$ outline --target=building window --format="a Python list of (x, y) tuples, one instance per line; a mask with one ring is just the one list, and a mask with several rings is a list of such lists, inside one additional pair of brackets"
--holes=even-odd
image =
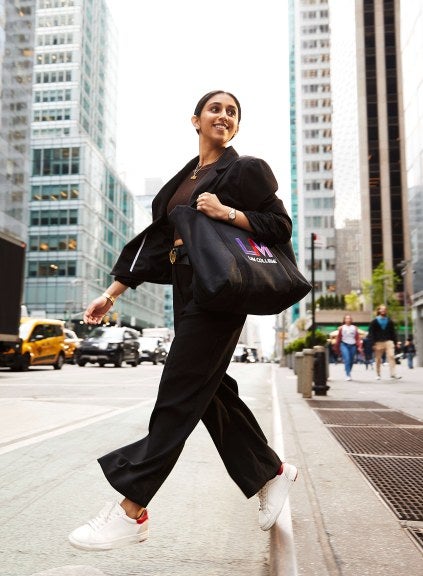
[(75, 147), (73, 148), (34, 149), (33, 154), (33, 161), (32, 176), (38, 176), (65, 175), (79, 173), (79, 147)]
[(37, 226), (74, 225), (78, 224), (78, 213), (76, 209), (72, 209), (68, 210), (64, 209), (62, 210), (31, 210), (30, 217), (30, 226)]
[(76, 275), (76, 261), (68, 261), (56, 260), (53, 262), (48, 261), (44, 262), (28, 262), (28, 277), (32, 278), (43, 277), (53, 277), (57, 276), (62, 277), (67, 276), (71, 277)]
[(44, 252), (67, 251), (73, 251), (77, 250), (77, 240), (76, 235), (60, 235), (56, 234), (46, 235), (40, 235), (36, 234), (30, 236), (29, 250), (35, 252)]

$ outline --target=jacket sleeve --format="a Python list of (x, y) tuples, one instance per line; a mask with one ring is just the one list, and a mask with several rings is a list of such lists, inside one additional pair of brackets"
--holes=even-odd
[(281, 199), (276, 196), (278, 184), (269, 165), (262, 159), (249, 156), (240, 156), (224, 185), (221, 200), (226, 203), (232, 201), (235, 208), (243, 211), (248, 219), (253, 230), (253, 234), (260, 240), (270, 245), (278, 243), (286, 243), (290, 240), (292, 231), (292, 223)]

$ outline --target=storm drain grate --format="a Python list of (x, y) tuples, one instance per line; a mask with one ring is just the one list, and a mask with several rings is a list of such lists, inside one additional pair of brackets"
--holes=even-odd
[(334, 425), (379, 426), (414, 425), (423, 426), (423, 422), (397, 411), (390, 411), (356, 410), (352, 411), (344, 410), (337, 410), (317, 409), (316, 411), (324, 423)]
[[(351, 455), (351, 457), (381, 496), (385, 499), (399, 519), (409, 521), (423, 521), (423, 458), (392, 458)], [(423, 545), (423, 530), (416, 529), (420, 534), (419, 538)]]
[(387, 407), (379, 403), (371, 401), (347, 401), (325, 400), (307, 400), (308, 404), (313, 408), (337, 408), (352, 409), (356, 408), (361, 409), (382, 409)]
[(328, 428), (346, 450), (348, 453), (361, 454), (399, 455), (406, 456), (421, 456), (423, 453), (423, 430), (419, 429), (411, 428), (354, 427), (330, 426)]
[(423, 529), (409, 528), (408, 527), (407, 531), (417, 542), (418, 545), (423, 548)]

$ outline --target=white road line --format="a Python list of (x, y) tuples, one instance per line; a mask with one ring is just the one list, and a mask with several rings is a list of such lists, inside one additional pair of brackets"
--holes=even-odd
[[(290, 507), (288, 499), (271, 533), (272, 543), (271, 568), (271, 573), (277, 576), (297, 576), (298, 572)], [(273, 437), (274, 448), (282, 460), (284, 460), (284, 449), (282, 423), (276, 380), (275, 367), (272, 366), (271, 378), (272, 386)]]
[(0, 455), (8, 453), (14, 450), (34, 444), (84, 427), (121, 414), (144, 407), (149, 404), (153, 403), (154, 399), (149, 399), (138, 403), (129, 407), (108, 410), (107, 412), (96, 416), (85, 419), (76, 423), (63, 426), (47, 432), (41, 432), (33, 437), (22, 440), (13, 441), (8, 445), (0, 449)]

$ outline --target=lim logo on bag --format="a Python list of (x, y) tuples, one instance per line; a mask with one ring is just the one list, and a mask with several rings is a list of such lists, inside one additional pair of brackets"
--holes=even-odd
[(244, 243), (241, 239), (237, 237), (236, 240), (237, 243), (247, 257), (251, 261), (259, 263), (277, 263), (277, 261), (270, 250), (266, 245), (262, 244), (258, 244), (251, 238), (247, 239), (249, 246), (250, 247), (246, 247)]

